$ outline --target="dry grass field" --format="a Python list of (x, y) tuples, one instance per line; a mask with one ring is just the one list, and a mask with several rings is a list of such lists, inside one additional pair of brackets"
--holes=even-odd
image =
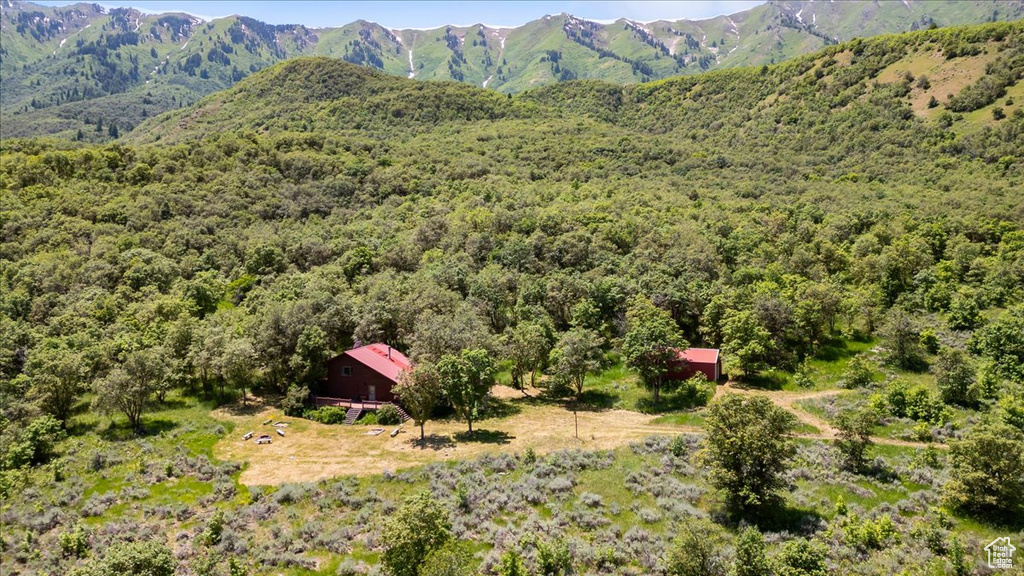
[[(215, 444), (214, 453), (218, 459), (248, 463), (239, 480), (246, 485), (262, 485), (312, 481), (343, 475), (368, 476), (437, 461), (464, 460), (490, 452), (522, 452), (531, 448), (539, 454), (567, 448), (610, 449), (653, 435), (671, 435), (702, 432), (699, 426), (658, 422), (658, 416), (625, 410), (582, 410), (578, 412), (578, 438), (574, 413), (563, 405), (537, 400), (538, 391), (520, 392), (501, 385), (494, 387), (493, 396), (502, 404), (501, 415), (474, 423), (474, 436), (468, 436), (465, 422), (453, 420), (427, 422), (425, 442), (421, 442), (418, 428), (407, 422), (396, 437), (389, 435), (397, 426), (327, 425), (299, 418), (284, 417), (278, 410), (256, 403), (245, 410), (222, 408), (213, 413), (214, 418), (233, 422), (235, 433)], [(766, 396), (795, 415), (800, 422), (817, 430), (797, 433), (801, 438), (832, 439), (837, 433), (828, 423), (797, 406), (797, 401), (837, 394), (838, 390), (799, 393), (745, 389), (731, 383), (718, 387), (715, 394), (734, 393)], [(256, 445), (253, 439), (242, 441), (242, 435), (248, 432), (272, 435), (272, 444)], [(890, 438), (874, 438), (875, 443), (914, 446), (926, 445)], [(271, 425), (262, 425), (268, 419), (286, 422), (284, 437), (278, 436)], [(372, 434), (373, 428), (384, 428), (384, 433)]]
[[(213, 450), (217, 458), (248, 463), (241, 476), (241, 482), (248, 485), (309, 481), (343, 475), (366, 476), (441, 460), (468, 459), (490, 451), (522, 452), (532, 447), (539, 454), (566, 448), (604, 449), (617, 447), (650, 435), (700, 432), (698, 427), (652, 423), (654, 416), (624, 410), (578, 411), (579, 435), (577, 440), (573, 412), (560, 405), (539, 402), (503, 386), (495, 386), (494, 395), (503, 400), (509, 415), (474, 423), (474, 437), (466, 435), (466, 423), (459, 421), (427, 422), (426, 443), (419, 442), (419, 429), (408, 422), (402, 428), (403, 432), (394, 437), (389, 436), (395, 426), (385, 427), (385, 432), (378, 435), (367, 434), (374, 426), (326, 425), (298, 418), (285, 418), (276, 409), (256, 407), (241, 413), (226, 408), (215, 411), (214, 418), (235, 422), (235, 435), (220, 441)], [(253, 440), (243, 441), (241, 436), (249, 431), (273, 436), (273, 444), (257, 446)], [(288, 422), (283, 439), (274, 433), (271, 425), (262, 425), (268, 418)]]

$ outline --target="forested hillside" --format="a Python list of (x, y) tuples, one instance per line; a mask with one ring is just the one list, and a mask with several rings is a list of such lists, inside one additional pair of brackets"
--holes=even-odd
[(0, 70), (3, 74), (0, 133), (5, 137), (53, 134), (81, 141), (110, 141), (152, 116), (192, 104), (201, 97), (230, 86), (251, 73), (290, 58), (314, 55), (335, 58), (417, 80), (453, 80), (509, 93), (575, 79), (594, 79), (629, 84), (723, 68), (777, 63), (854, 37), (1024, 18), (1024, 2), (983, 0), (947, 2), (771, 2), (744, 12), (700, 21), (681, 20), (640, 23), (625, 19), (600, 24), (566, 14), (545, 16), (518, 27), (451, 25), (429, 30), (395, 30), (361, 20), (336, 28), (311, 28), (299, 25), (270, 25), (242, 15), (205, 21), (186, 14), (146, 14), (133, 9), (105, 9), (92, 3), (51, 8), (17, 0), (0, 1)]
[[(289, 59), (180, 110), (149, 119), (113, 144), (5, 138), (0, 146), (0, 392), (2, 553), (5, 573), (115, 574), (152, 561), (154, 573), (377, 573), (394, 562), (402, 522), (448, 523), (435, 544), (452, 538), (468, 546), (450, 553), (472, 574), (676, 574), (697, 561), (686, 552), (714, 544), (713, 575), (730, 563), (772, 566), (776, 573), (985, 573), (977, 554), (989, 539), (1021, 532), (1024, 426), (1024, 23), (997, 23), (854, 40), (788, 61), (626, 86), (591, 80), (563, 83), (510, 96), (455, 82), (417, 82), (327, 57)], [(299, 437), (319, 414), (303, 410), (304, 390), (316, 389), (327, 357), (357, 342), (387, 342), (426, 365), (459, 366), (483, 358), (507, 384), (523, 386), (531, 373), (566, 407), (601, 413), (605, 395), (643, 393), (643, 402), (615, 408), (659, 413), (658, 424), (701, 435), (638, 441), (612, 451), (584, 451), (495, 455), (374, 476), (253, 488), (238, 483), (243, 463), (218, 459), (217, 447), (265, 418), (238, 401), (254, 391), (297, 416), (275, 447)], [(698, 413), (683, 410), (709, 401), (700, 383), (657, 397), (660, 376), (648, 377), (636, 348), (648, 323), (678, 344), (722, 348), (729, 377), (754, 391), (848, 388), (839, 401), (802, 408), (819, 418), (799, 429), (770, 402), (750, 403), (799, 444), (779, 445), (779, 459), (794, 462), (763, 502), (748, 494), (737, 508), (715, 467), (717, 433), (752, 423), (730, 420), (730, 399)], [(845, 412), (870, 414), (867, 431), (827, 437), (825, 426), (851, 431)], [(498, 427), (506, 404), (494, 399), (479, 412)], [(871, 459), (846, 447), (881, 435)], [(989, 452), (1010, 480), (989, 483)], [(513, 441), (485, 428), (480, 443)], [(546, 400), (537, 395), (516, 406), (527, 412)], [(428, 449), (447, 460), (455, 442)], [(422, 490), (436, 501), (399, 499)]]

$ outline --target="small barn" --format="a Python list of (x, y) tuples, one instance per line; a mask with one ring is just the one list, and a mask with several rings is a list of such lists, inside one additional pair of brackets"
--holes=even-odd
[(669, 374), (669, 379), (680, 380), (686, 380), (698, 373), (703, 373), (710, 382), (716, 382), (722, 377), (722, 370), (721, 355), (719, 349), (701, 348), (690, 348), (678, 351), (678, 364)]
[(319, 394), (327, 397), (358, 401), (381, 402), (392, 402), (396, 399), (392, 390), (402, 372), (409, 370), (412, 366), (410, 359), (402, 353), (386, 344), (376, 343), (350, 349), (329, 359), (327, 363), (327, 377)]

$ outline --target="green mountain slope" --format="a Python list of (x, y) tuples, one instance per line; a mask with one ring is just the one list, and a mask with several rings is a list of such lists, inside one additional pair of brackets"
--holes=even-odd
[(269, 25), (247, 17), (233, 16), (206, 22), (185, 14), (144, 14), (132, 9), (106, 10), (86, 3), (57, 9), (13, 0), (0, 3), (0, 70), (4, 76), (0, 91), (0, 133), (3, 137), (52, 134), (83, 140), (107, 140), (134, 127), (147, 118), (192, 103), (203, 96), (228, 87), (253, 72), (292, 57), (318, 54), (420, 80), (454, 80), (509, 93), (573, 79), (593, 79), (629, 84), (723, 68), (779, 62), (852, 37), (929, 27), (1017, 19), (1024, 15), (1024, 0), (1009, 2), (843, 2), (835, 3), (771, 2), (748, 11), (707, 20), (641, 23), (621, 19), (605, 25), (564, 14), (544, 17), (513, 29), (447, 26), (431, 30), (390, 30), (372, 22), (358, 21), (339, 28), (313, 29), (296, 25)]
[[(985, 573), (983, 545), (1019, 528), (1021, 492), (980, 478), (976, 501), (964, 495), (962, 455), (1002, 441), (991, 461), (1004, 479), (1015, 475), (1007, 450), (1022, 454), (1024, 295), (1024, 23), (994, 23), (852, 40), (775, 65), (732, 68), (627, 86), (591, 78), (551, 84), (509, 96), (463, 82), (423, 82), (322, 56), (288, 59), (183, 108), (147, 120), (114, 143), (8, 138), (0, 141), (0, 488), (4, 575), (121, 573), (124, 558), (147, 558), (121, 542), (145, 540), (149, 550), (167, 545), (161, 573), (377, 573), (394, 514), (407, 494), (431, 492), (450, 515), (453, 537), (472, 543), (467, 572), (490, 573), (519, 549), (530, 573), (542, 573), (540, 545), (565, 549), (562, 574), (660, 574), (678, 552), (680, 528), (705, 515), (723, 564), (732, 563), (738, 522), (755, 521), (768, 533), (765, 553), (779, 573), (906, 574)], [(423, 363), (465, 350), (483, 350), (510, 383), (533, 371), (544, 388), (566, 374), (557, 358), (580, 348), (610, 365), (586, 367), (585, 394), (572, 400), (557, 389), (491, 398), (468, 436), (461, 421), (427, 422), (428, 444), (413, 443), (418, 434), (367, 436), (363, 427), (327, 428), (277, 400), (318, 390), (326, 359), (358, 342), (386, 342)], [(749, 390), (801, 415), (799, 449), (779, 493), (785, 505), (731, 513), (691, 435), (715, 438), (714, 412), (701, 409), (715, 385), (692, 382), (655, 400), (621, 358), (652, 315), (692, 346), (722, 348), (725, 371)], [(846, 465), (832, 435), (846, 413), (877, 416), (865, 469)], [(290, 424), (270, 448), (239, 440), (284, 409)], [(138, 429), (119, 413), (97, 413), (125, 393), (144, 401)], [(576, 43), (556, 60), (531, 61), (535, 74), (571, 67), (591, 48)], [(435, 46), (439, 31), (399, 39), (409, 46)], [(530, 41), (544, 47), (557, 23), (538, 24)], [(469, 41), (463, 70), (485, 53)], [(977, 448), (939, 448), (980, 435)], [(68, 417), (67, 440), (54, 417)]]

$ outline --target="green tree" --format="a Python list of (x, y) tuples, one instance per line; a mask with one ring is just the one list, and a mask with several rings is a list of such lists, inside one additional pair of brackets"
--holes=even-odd
[(230, 340), (224, 350), (220, 365), (221, 376), (231, 387), (236, 388), (242, 393), (243, 406), (247, 405), (246, 387), (254, 377), (256, 364), (256, 357), (252, 342), (247, 337)]
[(985, 518), (1018, 519), (1024, 517), (1024, 432), (1002, 423), (994, 424), (980, 424), (967, 431), (962, 440), (951, 442), (949, 456), (950, 478), (944, 488), (944, 500), (950, 506)]
[(727, 506), (736, 511), (755, 510), (778, 501), (777, 493), (787, 486), (784, 475), (795, 452), (795, 447), (790, 436), (795, 425), (795, 417), (766, 398), (728, 394), (708, 406), (706, 421), (707, 436), (697, 458), (708, 467), (711, 483), (725, 492)]
[(1004, 378), (1020, 383), (1024, 383), (1024, 306), (1018, 306), (1002, 314), (999, 318), (976, 331), (972, 336), (970, 343), (970, 349), (974, 352), (991, 358), (995, 364), (995, 371)]
[(540, 321), (526, 321), (519, 324), (506, 332), (505, 343), (506, 352), (512, 363), (511, 373), (513, 387), (522, 388), (525, 374), (530, 372), (530, 385), (534, 387), (536, 372), (544, 368), (552, 348), (550, 328)]
[(382, 532), (383, 553), (380, 558), (390, 576), (421, 576), (421, 567), (429, 555), (443, 546), (451, 539), (450, 526), (447, 512), (425, 491), (409, 498), (395, 513), (386, 520)]
[(966, 293), (958, 293), (952, 300), (947, 317), (947, 324), (951, 330), (971, 330), (981, 324), (982, 320), (976, 297), (972, 294)]
[(412, 418), (415, 425), (421, 428), (421, 441), (425, 440), (424, 424), (431, 418), (434, 409), (442, 394), (441, 382), (436, 367), (426, 362), (420, 362), (412, 370), (401, 373), (398, 382), (393, 391)]
[(763, 535), (756, 527), (748, 526), (741, 531), (737, 537), (735, 555), (732, 566), (728, 572), (729, 576), (769, 576), (772, 572), (766, 553), (766, 543)]
[(920, 339), (920, 330), (916, 321), (904, 310), (894, 307), (889, 313), (882, 329), (882, 335), (885, 340), (887, 351), (885, 358), (887, 363), (895, 367), (907, 370), (922, 370), (926, 365), (923, 348)]
[(464, 543), (454, 540), (450, 540), (442, 546), (430, 552), (426, 557), (421, 567), (419, 576), (473, 576), (477, 575), (476, 563), (471, 552)]
[(294, 353), (289, 361), (289, 367), (297, 381), (307, 385), (314, 384), (326, 375), (328, 355), (327, 334), (318, 326), (307, 326), (298, 337)]
[(708, 521), (699, 519), (688, 519), (680, 527), (678, 536), (669, 549), (666, 560), (666, 573), (672, 576), (712, 576), (725, 574), (725, 563), (719, 552), (721, 548), (721, 539), (718, 531), (713, 524)]
[(50, 415), (44, 415), (33, 420), (23, 429), (15, 432), (13, 440), (7, 439), (7, 445), (0, 447), (0, 455), (6, 452), (4, 461), (0, 461), (0, 465), (5, 468), (15, 469), (28, 465), (42, 464), (50, 460), (55, 453), (56, 447), (66, 436), (63, 426), (56, 418)]
[(478, 416), (480, 404), (490, 391), (493, 384), (495, 371), (493, 362), (485, 350), (462, 350), (459, 355), (445, 355), (437, 364), (437, 370), (443, 392), (461, 418), (467, 421), (469, 433), (473, 434), (472, 423)]
[(141, 429), (141, 418), (150, 401), (151, 396), (167, 374), (167, 368), (163, 351), (157, 348), (149, 348), (129, 353), (123, 365), (111, 371), (108, 376), (97, 381), (94, 386), (96, 394), (95, 404), (100, 411), (108, 413), (119, 412), (125, 415), (132, 429), (137, 431)]
[(963, 350), (952, 348), (942, 350), (934, 367), (936, 382), (943, 402), (947, 404), (955, 404), (967, 407), (973, 407), (977, 405), (980, 399), (980, 389), (976, 385), (975, 370), (966, 354)]
[(659, 400), (660, 392), (665, 385), (664, 379), (678, 359), (678, 349), (688, 346), (669, 312), (657, 307), (646, 297), (638, 296), (632, 302), (626, 314), (627, 330), (622, 343), (622, 351), (627, 365), (638, 372), (642, 384), (653, 393), (653, 400), (656, 405)]
[(582, 394), (586, 375), (599, 369), (602, 356), (601, 349), (601, 337), (594, 331), (581, 328), (574, 328), (561, 335), (551, 352), (549, 361), (550, 369), (558, 386), (571, 390), (575, 399), (579, 399)]
[(310, 391), (307, 387), (294, 384), (289, 386), (281, 407), (283, 412), (289, 416), (296, 417), (302, 415), (310, 399)]
[(848, 470), (859, 471), (864, 467), (866, 460), (865, 455), (868, 447), (872, 444), (871, 435), (877, 423), (877, 416), (872, 411), (863, 409), (852, 411), (844, 411), (839, 414), (836, 424), (838, 432), (835, 443), (843, 457), (843, 464)]
[(36, 348), (29, 354), (28, 373), (32, 380), (31, 394), (39, 401), (40, 408), (56, 418), (62, 425), (66, 425), (68, 419), (75, 404), (80, 400), (87, 375), (84, 358), (79, 354), (73, 352), (55, 342), (50, 342)]
[(733, 359), (747, 377), (754, 377), (767, 366), (769, 357), (775, 348), (775, 344), (770, 334), (755, 313), (748, 311), (730, 311), (725, 317), (722, 324), (723, 346), (723, 353), (727, 359)]

